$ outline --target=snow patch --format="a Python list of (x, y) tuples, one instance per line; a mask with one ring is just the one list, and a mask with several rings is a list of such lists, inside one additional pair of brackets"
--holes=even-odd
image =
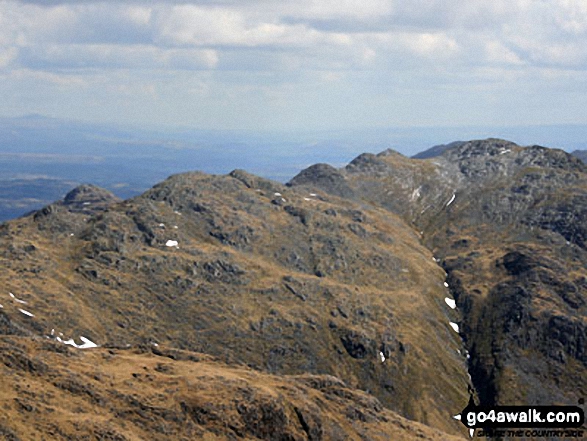
[(317, 194), (315, 193), (310, 193), (309, 195), (312, 197), (317, 197)]
[(9, 293), (10, 297), (15, 301), (22, 304), (27, 304), (27, 302), (23, 300), (16, 298), (14, 294), (10, 292)]
[(274, 195), (275, 196), (281, 197), (283, 195), (281, 193), (277, 192), (275, 192)]
[(448, 207), (455, 199), (456, 198), (456, 194), (453, 193), (453, 194), (450, 200), (446, 205)]
[(82, 336), (80, 336), (81, 341), (82, 339), (83, 344), (78, 346), (78, 348), (83, 349), (90, 348), (94, 348), (99, 346), (90, 340)]
[(449, 286), (449, 285), (445, 280), (444, 285), (447, 289)]
[(453, 322), (449, 322), (449, 324), (453, 329), (455, 332), (459, 333), (459, 325)]
[(30, 317), (34, 317), (34, 314), (30, 313), (30, 312), (19, 308), (19, 310), (21, 313)]
[(165, 224), (164, 223), (160, 223), (159, 226), (159, 227), (164, 228), (165, 226)]
[(166, 244), (164, 244), (168, 247), (174, 247), (178, 248), (178, 242), (174, 240), (167, 240)]
[(499, 153), (501, 155), (511, 152), (511, 149), (507, 149), (502, 151)]
[(456, 308), (456, 304), (455, 300), (452, 299), (448, 297), (444, 297), (446, 298), (444, 299), (446, 303), (451, 309), (455, 309)]
[(56, 338), (57, 341), (66, 345), (69, 345), (76, 348), (80, 349), (84, 349), (95, 348), (99, 346), (90, 340), (82, 336), (80, 336), (81, 341), (82, 340), (83, 344), (79, 345), (73, 340), (75, 339), (63, 340), (59, 337)]
[(461, 420), (461, 415), (459, 414), (455, 415), (452, 417), (456, 420), (460, 420), (459, 421)]
[(385, 362), (386, 358), (384, 354), (382, 354), (384, 353), (380, 351), (379, 353), (380, 359), (382, 363)]

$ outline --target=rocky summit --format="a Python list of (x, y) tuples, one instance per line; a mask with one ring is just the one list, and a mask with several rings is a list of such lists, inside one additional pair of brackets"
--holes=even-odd
[(378, 154), (362, 154), (340, 170), (322, 163), (308, 168), (284, 185), (237, 170), (223, 177), (193, 172), (172, 176), (138, 197), (124, 201), (97, 187), (81, 185), (61, 200), (27, 216), (0, 225), (0, 305), (1, 435), (10, 440), (47, 439), (234, 439), (313, 440), (464, 439), (469, 433), (453, 417), (467, 405), (470, 390), (482, 404), (576, 404), (587, 390), (587, 165), (565, 152), (536, 146), (521, 147), (501, 139), (452, 143), (416, 159), (388, 150)]
[[(447, 274), (447, 283), (462, 315), (460, 331), (470, 355), (469, 370), (481, 402), (485, 404), (576, 404), (587, 392), (587, 172), (587, 166), (578, 159), (562, 151), (538, 146), (522, 147), (504, 140), (491, 139), (456, 144), (427, 159), (408, 159), (390, 150), (376, 155), (361, 155), (341, 170), (334, 170), (340, 185), (351, 189), (351, 199), (386, 209), (402, 218), (422, 235), (422, 242), (431, 251)], [(289, 184), (294, 188), (317, 187), (327, 192), (337, 193), (324, 176), (315, 177), (310, 167), (298, 175)]]

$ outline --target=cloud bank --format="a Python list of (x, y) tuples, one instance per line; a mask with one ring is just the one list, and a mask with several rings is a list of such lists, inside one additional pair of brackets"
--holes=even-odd
[(301, 128), (316, 125), (327, 127), (355, 125), (516, 123), (579, 122), (582, 117), (579, 111), (587, 101), (584, 87), (587, 64), (587, 4), (581, 0), (477, 0), (473, 1), (437, 0), (208, 1), (9, 1), (0, 2), (0, 95), (16, 112), (35, 112), (64, 116), (81, 115), (89, 119), (115, 119), (129, 122), (154, 121), (220, 128)]

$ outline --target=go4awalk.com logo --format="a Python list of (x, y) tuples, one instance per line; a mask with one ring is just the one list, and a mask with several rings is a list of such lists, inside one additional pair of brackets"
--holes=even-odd
[(468, 406), (459, 414), (453, 417), (459, 420), (469, 429), (471, 435), (494, 437), (520, 437), (581, 438), (585, 437), (585, 430), (581, 427), (585, 424), (584, 410), (577, 406), (476, 406), (471, 396)]

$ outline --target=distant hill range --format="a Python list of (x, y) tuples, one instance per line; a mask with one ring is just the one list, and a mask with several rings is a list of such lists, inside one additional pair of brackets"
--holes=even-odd
[(309, 166), (284, 185), (237, 169), (224, 176), (193, 172), (174, 175), (134, 198), (123, 200), (94, 185), (79, 186), (62, 199), (26, 216), (0, 224), (0, 357), (0, 374), (9, 380), (0, 391), (0, 434), (9, 439), (240, 439), (324, 440), (463, 439), (469, 432), (453, 417), (467, 405), (470, 391), (484, 405), (576, 405), (587, 393), (587, 165), (565, 151), (537, 146), (523, 147), (499, 138), (440, 145), (427, 159), (408, 158), (390, 148), (378, 154), (364, 153), (340, 168), (322, 163)]

